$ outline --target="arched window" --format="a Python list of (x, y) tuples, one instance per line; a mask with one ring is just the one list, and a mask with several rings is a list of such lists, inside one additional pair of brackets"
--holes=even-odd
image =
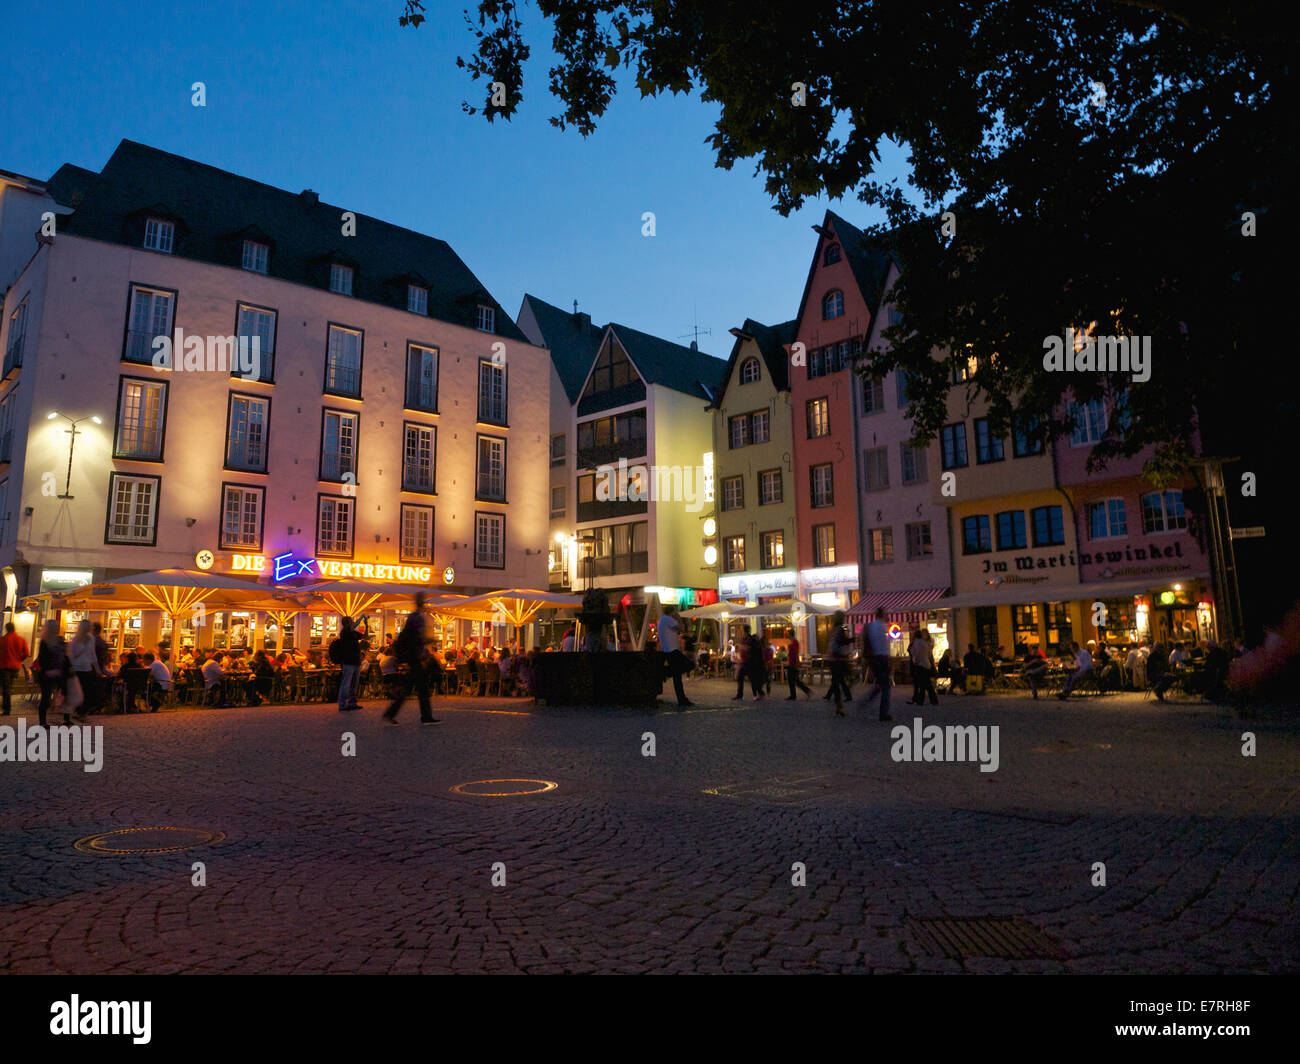
[(829, 265), (840, 261), (841, 257), (841, 246), (837, 243), (832, 243), (826, 249), (824, 253), (824, 265)]
[(824, 321), (844, 315), (843, 291), (837, 289), (829, 292), (824, 296), (822, 304), (822, 313)]
[(750, 357), (743, 361), (740, 368), (740, 384), (746, 384), (756, 382), (760, 379), (760, 366), (758, 361), (755, 357)]

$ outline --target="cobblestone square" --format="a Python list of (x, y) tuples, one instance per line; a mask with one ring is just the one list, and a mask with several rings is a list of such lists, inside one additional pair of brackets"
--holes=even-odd
[[(0, 764), (0, 970), (11, 973), (422, 972), (882, 972), (1271, 973), (1298, 969), (1300, 722), (1267, 709), (1243, 720), (1233, 711), (1196, 703), (1155, 704), (1132, 694), (1064, 703), (1019, 695), (944, 698), (938, 707), (912, 707), (896, 697), (891, 726), (859, 703), (840, 721), (822, 698), (733, 702), (728, 683), (691, 681), (692, 709), (606, 710), (536, 706), (520, 700), (438, 699), (439, 726), (422, 728), (409, 705), (398, 728), (383, 726), (378, 703), (346, 716), (327, 706), (169, 712), (104, 720), (104, 769), (90, 774), (75, 764)], [(893, 762), (889, 729), (919, 716), (927, 724), (998, 725), (1001, 765)], [(74, 842), (103, 832), (175, 826), (225, 834), (216, 842), (173, 852), (130, 855), (78, 851)], [(452, 787), (482, 780), (538, 780), (557, 784), (521, 783)], [(1256, 734), (1257, 756), (1242, 756), (1244, 731)], [(482, 796), (471, 791), (539, 790), (515, 797)], [(344, 732), (355, 733), (355, 756), (342, 756)], [(1105, 863), (1106, 886), (1092, 886), (1095, 862)], [(654, 733), (655, 757), (643, 756), (646, 732)], [(207, 886), (191, 884), (201, 860)]]

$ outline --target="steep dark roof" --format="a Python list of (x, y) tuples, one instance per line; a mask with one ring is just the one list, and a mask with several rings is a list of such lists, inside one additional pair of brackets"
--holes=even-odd
[(861, 293), (873, 316), (877, 311), (892, 260), (890, 254), (867, 246), (864, 232), (829, 210), (826, 214), (839, 238)]
[(592, 324), (588, 315), (571, 313), (526, 293), (524, 300), (530, 309), (541, 333), (541, 344), (549, 348), (553, 362), (571, 405), (577, 403), (590, 369), (598, 354), (605, 329)]
[[(890, 267), (895, 260), (891, 254), (868, 247), (863, 232), (832, 211), (827, 210), (824, 223), (833, 228), (860, 292), (873, 318), (878, 310)], [(814, 253), (799, 306), (799, 318), (803, 316), (809, 293), (812, 279), (819, 262), (820, 244), (819, 240), (818, 251)]]
[(727, 364), (722, 360), (617, 323), (595, 327), (585, 315), (578, 316), (526, 294), (525, 300), (531, 309), (542, 335), (542, 343), (551, 350), (553, 362), (560, 376), (571, 404), (578, 401), (591, 367), (597, 356), (606, 330), (611, 329), (646, 381), (707, 400), (717, 394), (723, 382)]
[(60, 223), (63, 231), (115, 243), (139, 243), (132, 228), (144, 214), (160, 214), (178, 221), (174, 252), (176, 256), (238, 267), (241, 235), (263, 233), (272, 242), (268, 276), (327, 288), (330, 261), (354, 265), (353, 298), (405, 309), (405, 279), (418, 276), (428, 283), (428, 316), (471, 328), (476, 326), (478, 303), (495, 308), (495, 335), (517, 340), (526, 340), (509, 316), (446, 242), (356, 212), (356, 235), (341, 235), (341, 214), (350, 208), (327, 205), (314, 195), (296, 194), (134, 142), (122, 140), (100, 174), (65, 164), (50, 178), (49, 191), (59, 203), (76, 208), (74, 214)]
[(721, 406), (727, 387), (731, 382), (735, 367), (744, 343), (744, 336), (752, 337), (755, 341), (777, 391), (786, 391), (789, 386), (789, 355), (785, 345), (792, 343), (796, 333), (797, 320), (791, 320), (771, 327), (747, 318), (739, 331), (744, 335), (736, 337), (724, 375), (722, 385), (716, 397), (714, 405)]

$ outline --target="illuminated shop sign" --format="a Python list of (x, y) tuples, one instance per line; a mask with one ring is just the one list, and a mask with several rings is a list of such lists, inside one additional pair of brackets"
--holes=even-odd
[(751, 597), (784, 593), (793, 593), (797, 583), (796, 574), (792, 569), (731, 576), (723, 576), (719, 578), (718, 591), (722, 598)]
[(802, 570), (800, 574), (803, 585), (806, 589), (849, 585), (856, 588), (858, 581), (858, 565), (844, 565)]
[(236, 554), (232, 556), (231, 570), (236, 572), (259, 573), (270, 572), (276, 583), (302, 577), (325, 577), (410, 583), (428, 583), (432, 577), (432, 568), (428, 566), (344, 562), (335, 560), (296, 556), (291, 551), (271, 557)]
[(41, 574), (40, 587), (40, 593), (77, 588), (91, 583), (93, 579), (93, 570), (68, 570), (44, 569)]

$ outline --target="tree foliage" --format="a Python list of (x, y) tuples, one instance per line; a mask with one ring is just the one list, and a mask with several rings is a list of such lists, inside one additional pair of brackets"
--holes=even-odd
[[(777, 210), (786, 215), (812, 197), (853, 197), (884, 210), (889, 221), (868, 231), (903, 267), (894, 295), (903, 320), (886, 333), (891, 349), (862, 370), (878, 376), (898, 367), (909, 371), (917, 439), (931, 439), (946, 419), (953, 367), (978, 358), (979, 371), (963, 387), (988, 404), (995, 429), (1030, 416), (1052, 436), (1066, 429), (1063, 399), (1127, 393), (1128, 428), (1094, 447), (1093, 464), (1158, 445), (1152, 474), (1183, 469), (1199, 427), (1207, 450), (1240, 451), (1263, 417), (1295, 415), (1295, 388), (1270, 386), (1270, 373), (1290, 373), (1277, 323), (1289, 292), (1288, 244), (1294, 236), (1295, 103), (1288, 52), (1296, 41), (1263, 2), (1223, 6), (1090, 0), (953, 2), (930, 6), (910, 0), (538, 0), (553, 33), (549, 90), (559, 107), (551, 122), (589, 135), (629, 76), (641, 94), (694, 93), (720, 107), (711, 144), (723, 169), (752, 159)], [(489, 119), (513, 117), (521, 103), (528, 48), (515, 2), (481, 0), (468, 69), (473, 78), (506, 83), (507, 106), (481, 108)], [(1130, 384), (1127, 375), (1048, 373), (1043, 366), (1044, 339), (1092, 324), (1095, 335), (1151, 336), (1152, 372), (1148, 382)], [(881, 147), (892, 140), (909, 153), (906, 186), (877, 173)], [(407, 0), (402, 24), (418, 26), (423, 6)], [(792, 103), (794, 82), (806, 85), (806, 106)], [(1258, 235), (1242, 234), (1250, 213)]]

